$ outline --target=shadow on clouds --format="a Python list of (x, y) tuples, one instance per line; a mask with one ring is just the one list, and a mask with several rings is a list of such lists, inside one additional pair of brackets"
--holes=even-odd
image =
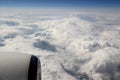
[[(80, 73), (73, 70), (72, 70), (65, 68), (63, 64), (61, 64), (62, 69), (69, 75), (72, 76), (78, 80), (89, 80), (89, 78), (87, 74), (85, 73)], [(76, 68), (78, 67), (73, 67)]]
[(33, 45), (34, 47), (44, 50), (55, 52), (57, 51), (55, 46), (46, 41), (42, 40), (43, 41), (37, 40), (37, 42), (34, 42)]
[(0, 25), (5, 25), (3, 24), (10, 26), (16, 26), (20, 24), (18, 22), (10, 21), (0, 21)]

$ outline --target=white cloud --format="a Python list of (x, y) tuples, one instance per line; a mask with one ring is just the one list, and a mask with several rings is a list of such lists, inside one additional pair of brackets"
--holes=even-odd
[[(99, 11), (95, 10), (78, 11), (74, 12), (69, 10), (64, 13), (64, 12), (54, 12), (58, 10), (54, 10), (50, 11), (46, 10), (25, 10), (26, 9), (20, 10), (16, 10), (12, 9), (13, 13), (9, 14), (4, 14), (9, 9), (0, 9), (4, 12), (0, 13), (0, 23), (0, 36), (0, 51), (7, 51), (5, 50), (12, 51), (21, 52), (23, 53), (39, 55), (42, 65), (42, 75), (43, 80), (77, 80), (84, 79), (88, 80), (89, 77), (89, 79), (98, 80), (119, 80), (120, 72), (120, 54), (119, 56), (120, 48), (120, 36), (119, 38), (120, 32), (120, 15), (116, 13), (116, 14), (112, 12), (111, 13), (107, 15), (108, 12), (104, 11), (100, 13)], [(96, 12), (91, 12), (91, 11), (95, 11)], [(49, 13), (46, 12), (48, 11)], [(15, 24), (18, 23), (17, 25)]]

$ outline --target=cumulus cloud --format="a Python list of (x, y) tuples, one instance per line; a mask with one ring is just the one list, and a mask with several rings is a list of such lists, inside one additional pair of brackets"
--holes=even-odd
[(61, 13), (55, 13), (55, 10), (50, 11), (52, 12), (47, 13), (47, 10), (43, 11), (43, 14), (38, 14), (43, 10), (29, 10), (27, 11), (31, 13), (29, 15), (26, 10), (22, 10), (20, 11), (11, 9), (15, 12), (15, 14), (6, 15), (8, 14), (2, 14), (8, 10), (1, 9), (3, 11), (0, 15), (1, 20), (0, 21), (0, 51), (13, 51), (25, 53), (38, 55), (40, 57), (42, 64), (42, 75), (43, 80), (119, 80), (120, 78), (120, 54), (119, 56), (120, 48), (120, 36), (119, 38), (120, 32), (120, 15), (116, 13), (111, 13), (107, 15), (110, 11), (101, 13), (96, 10), (96, 12), (91, 12), (89, 9), (88, 12), (82, 11), (84, 12), (77, 11), (73, 13), (73, 10), (71, 11), (66, 12), (65, 14)]

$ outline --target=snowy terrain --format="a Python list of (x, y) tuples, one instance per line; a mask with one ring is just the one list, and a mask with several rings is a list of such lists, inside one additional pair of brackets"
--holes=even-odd
[(18, 52), (37, 55), (40, 59), (42, 64), (42, 80), (119, 80), (120, 78), (120, 14), (113, 11), (113, 12), (107, 11), (109, 12), (86, 12), (73, 12), (75, 11), (57, 12), (56, 10), (56, 14), (54, 14), (50, 12), (33, 10), (14, 10), (0, 9), (0, 52)]

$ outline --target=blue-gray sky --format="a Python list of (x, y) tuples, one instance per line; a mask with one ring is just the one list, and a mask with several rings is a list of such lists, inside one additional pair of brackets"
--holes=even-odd
[(120, 6), (120, 0), (0, 0), (0, 7), (59, 7), (72, 8), (70, 7), (77, 8), (75, 7), (80, 8), (112, 8), (110, 7), (115, 8), (119, 8)]

